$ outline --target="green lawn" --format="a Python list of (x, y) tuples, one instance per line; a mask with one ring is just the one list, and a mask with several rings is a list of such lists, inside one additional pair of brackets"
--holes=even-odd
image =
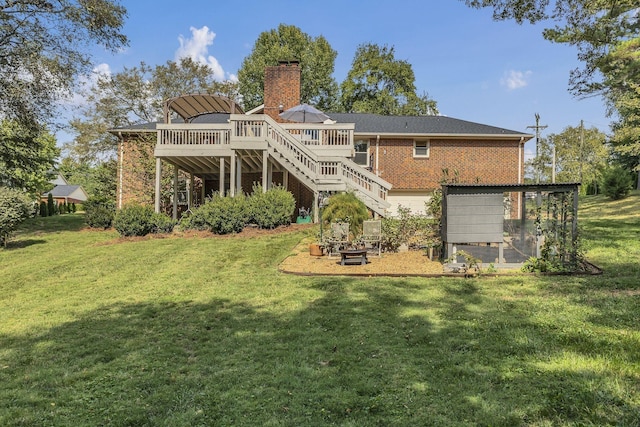
[(587, 258), (606, 271), (600, 276), (510, 276), (467, 279), (300, 277), (279, 273), (276, 266), (309, 231), (256, 238), (174, 238), (119, 241), (114, 231), (84, 231), (80, 214), (33, 220), (0, 253), (0, 426), (181, 426), (214, 425), (305, 426), (309, 425), (386, 426), (563, 426), (640, 426), (640, 193), (617, 203), (594, 196), (581, 200), (580, 222)]

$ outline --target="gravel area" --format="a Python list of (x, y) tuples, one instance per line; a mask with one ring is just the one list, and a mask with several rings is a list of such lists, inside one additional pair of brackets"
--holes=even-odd
[(295, 248), (294, 253), (283, 261), (280, 266), (280, 271), (288, 273), (307, 275), (340, 275), (385, 276), (418, 276), (441, 275), (444, 271), (441, 263), (432, 261), (421, 251), (411, 251), (395, 253), (383, 253), (380, 257), (376, 255), (368, 256), (368, 264), (364, 265), (354, 264), (341, 266), (339, 256), (311, 256), (309, 252), (309, 242), (303, 242)]

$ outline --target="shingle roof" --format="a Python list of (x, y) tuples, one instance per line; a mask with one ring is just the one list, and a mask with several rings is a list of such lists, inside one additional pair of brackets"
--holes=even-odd
[[(53, 197), (67, 197), (69, 196), (81, 186), (77, 185), (57, 185), (49, 192), (51, 193)], [(46, 196), (48, 193), (43, 194)]]
[(355, 123), (355, 133), (387, 134), (416, 134), (449, 135), (453, 134), (466, 135), (510, 135), (528, 137), (533, 137), (525, 133), (444, 116), (388, 116), (365, 113), (327, 113), (331, 118), (341, 123)]
[[(444, 116), (388, 116), (365, 113), (327, 113), (331, 118), (339, 123), (355, 123), (355, 133), (360, 134), (401, 135), (456, 135), (501, 136), (524, 137), (529, 140), (533, 135), (521, 132)], [(219, 113), (203, 115), (194, 119), (191, 123), (227, 123), (230, 114)], [(112, 132), (119, 131), (155, 131), (157, 122), (151, 122), (112, 130)]]

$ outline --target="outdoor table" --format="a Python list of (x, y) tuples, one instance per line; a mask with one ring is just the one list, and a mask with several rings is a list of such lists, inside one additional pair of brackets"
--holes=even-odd
[(367, 249), (349, 249), (347, 250), (340, 250), (341, 258), (341, 265), (346, 265), (348, 260), (354, 260), (359, 261), (359, 265), (366, 265), (368, 261), (367, 258)]

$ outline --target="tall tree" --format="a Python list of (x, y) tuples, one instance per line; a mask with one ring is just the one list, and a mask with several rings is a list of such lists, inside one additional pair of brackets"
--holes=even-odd
[(161, 120), (163, 113), (163, 104), (167, 99), (188, 93), (201, 92), (220, 94), (238, 100), (237, 83), (228, 81), (220, 82), (215, 80), (211, 69), (207, 65), (198, 63), (189, 58), (184, 58), (177, 62), (169, 61), (165, 64), (152, 67), (142, 62), (137, 67), (127, 68), (116, 74), (99, 76), (95, 85), (86, 88), (84, 94), (86, 102), (80, 111), (80, 116), (70, 121), (71, 131), (76, 135), (71, 143), (66, 146), (68, 153), (81, 163), (112, 157), (115, 153), (117, 139), (106, 131), (111, 128), (126, 127)]
[[(614, 134), (612, 140), (613, 156), (616, 161), (628, 169), (636, 171), (638, 175), (637, 186), (640, 190), (640, 38), (619, 43), (609, 55), (612, 59), (611, 64), (605, 71), (605, 76), (611, 83), (613, 90), (607, 95), (611, 109), (616, 111), (618, 120), (613, 125)], [(623, 73), (621, 78), (621, 70), (632, 70)]]
[(415, 77), (411, 64), (403, 60), (396, 60), (394, 48), (385, 46), (381, 47), (375, 44), (363, 44), (357, 48), (351, 69), (341, 87), (341, 98), (343, 110), (350, 112), (367, 112), (388, 115), (430, 115), (438, 113), (436, 102), (428, 98), (426, 94), (420, 96), (416, 95)]
[(313, 38), (295, 26), (280, 24), (277, 29), (266, 31), (260, 34), (254, 45), (251, 53), (244, 59), (241, 67), (238, 72), (239, 87), (245, 109), (251, 109), (263, 103), (264, 81), (264, 73), (265, 67), (278, 65), (278, 61), (295, 59), (300, 61), (301, 73), (301, 102), (312, 104), (323, 110), (332, 110), (336, 107), (338, 87), (332, 76), (337, 53), (323, 36)]
[(95, 43), (115, 52), (128, 44), (127, 37), (121, 33), (127, 11), (114, 0), (13, 0), (0, 2), (0, 115), (4, 118), (21, 122), (24, 126), (47, 122), (52, 116), (58, 100), (70, 92), (76, 76), (90, 69), (89, 48)]
[(606, 145), (607, 137), (595, 127), (585, 129), (582, 125), (576, 127), (568, 126), (560, 134), (550, 134), (549, 138), (555, 147), (556, 157), (556, 179), (560, 182), (582, 182), (581, 191), (584, 195), (589, 187), (595, 185), (602, 177), (603, 173), (607, 166), (608, 150)]
[(46, 190), (50, 179), (49, 175), (55, 164), (55, 160), (59, 154), (59, 150), (56, 146), (55, 137), (44, 128), (37, 129), (33, 127), (24, 125), (16, 121), (5, 120), (0, 123), (0, 185), (26, 191), (32, 195)]

